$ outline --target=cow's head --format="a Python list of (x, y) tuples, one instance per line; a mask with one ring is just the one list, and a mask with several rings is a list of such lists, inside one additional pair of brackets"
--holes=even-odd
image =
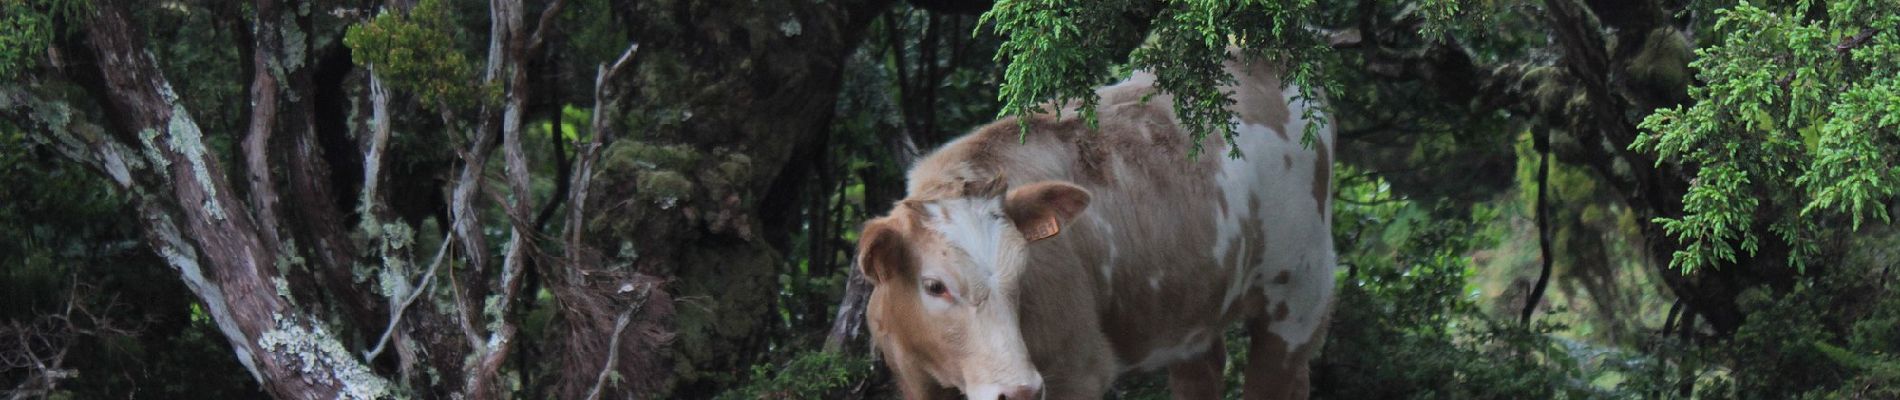
[(1020, 279), (1027, 266), (1027, 249), (1038, 241), (1054, 237), (1089, 205), (1090, 193), (1072, 184), (1052, 181), (1037, 183), (991, 194), (926, 201), (904, 200), (890, 215), (870, 221), (860, 237), (858, 259), (865, 277), (876, 284), (866, 309), (874, 340), (909, 399), (936, 397), (955, 387), (974, 400), (1014, 400), (1034, 398), (1041, 390), (1042, 378), (1030, 360), (1019, 324), (1019, 292), (1035, 289), (1022, 287)]

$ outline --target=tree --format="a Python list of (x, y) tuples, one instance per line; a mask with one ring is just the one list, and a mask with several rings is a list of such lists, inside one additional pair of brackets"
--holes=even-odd
[[(118, 1), (9, 1), (8, 22), (35, 28), (5, 35), (7, 80), (0, 93), (8, 121), (41, 145), (111, 180), (140, 218), (145, 241), (190, 288), (251, 375), (277, 397), (496, 397), (533, 388), (572, 397), (701, 393), (751, 362), (764, 341), (776, 253), (759, 232), (785, 230), (789, 221), (762, 218), (760, 209), (785, 192), (780, 176), (803, 167), (790, 158), (827, 127), (843, 59), (884, 2), (761, 5), (658, 1), (621, 4), (575, 1), (591, 15), (563, 14), (568, 2), (493, 1), (483, 10), (446, 2), (338, 3), (264, 0), (245, 4), (180, 2), (181, 14), (150, 13)], [(588, 130), (567, 141), (558, 116), (552, 132), (535, 132), (529, 121), (562, 111), (564, 103), (592, 105)], [(203, 76), (169, 67), (186, 57), (208, 57), (241, 70)], [(211, 36), (233, 52), (153, 44), (179, 32)], [(599, 50), (561, 38), (570, 34), (621, 42), (614, 50), (555, 56), (550, 46)], [(553, 299), (551, 320), (524, 321), (542, 286)], [(549, 134), (553, 162), (531, 163), (534, 133)], [(509, 365), (536, 342), (556, 363)], [(183, 19), (210, 14), (214, 26), (180, 25)], [(555, 170), (562, 192), (536, 189)], [(473, 51), (471, 36), (486, 36), (486, 52)], [(225, 116), (223, 103), (243, 111)]]

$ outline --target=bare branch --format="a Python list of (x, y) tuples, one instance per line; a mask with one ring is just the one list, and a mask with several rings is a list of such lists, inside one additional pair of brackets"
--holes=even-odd
[(584, 148), (577, 149), (573, 176), (576, 181), (569, 192), (567, 234), (569, 259), (577, 259), (582, 239), (584, 211), (589, 193), (591, 178), (600, 153), (612, 139), (612, 118), (607, 115), (616, 108), (620, 96), (611, 84), (623, 68), (631, 63), (639, 49), (639, 43), (633, 43), (610, 65), (598, 66), (595, 82), (594, 107), (589, 127), (590, 141)]
[(454, 241), (444, 240), (429, 268), (419, 282), (412, 286), (407, 295), (395, 308), (390, 314), (386, 328), (372, 349), (365, 352), (363, 359), (367, 362), (375, 360), (395, 331), (405, 312), (411, 305), (427, 291), (429, 286), (433, 281), (438, 269), (448, 254), (449, 247)]
[(621, 338), (625, 328), (630, 322), (633, 315), (643, 308), (649, 298), (652, 286), (648, 285), (641, 288), (640, 292), (636, 295), (637, 301), (616, 317), (614, 328), (608, 347), (608, 355), (600, 371), (596, 376), (595, 383), (586, 398), (590, 400), (600, 399), (601, 391), (611, 376), (618, 359)]
[[(505, 79), (506, 90), (500, 126), (506, 183), (513, 199), (505, 203), (510, 225), (510, 238), (505, 247), (497, 303), (501, 309), (490, 323), (497, 327), (488, 337), (486, 346), (476, 347), (481, 355), (466, 387), (469, 395), (479, 398), (496, 396), (499, 389), (491, 380), (497, 379), (499, 370), (513, 346), (518, 329), (510, 319), (522, 281), (528, 255), (532, 250), (529, 214), (532, 210), (529, 172), (523, 147), (522, 126), (530, 93), (528, 67), (529, 48), (521, 31), (523, 6), (519, 0), (495, 0), (491, 3), (491, 16), (495, 30), (491, 31), (490, 80)], [(543, 16), (543, 22), (548, 22), (563, 3), (557, 0)], [(542, 25), (534, 34), (539, 36), (548, 25)]]
[(554, 18), (563, 10), (567, 0), (553, 0), (542, 12), (537, 21), (537, 26), (528, 39), (525, 49), (524, 54), (529, 55), (534, 55), (539, 54), (541, 49), (545, 42), (549, 31), (555, 24)]
[(381, 202), (379, 195), (381, 167), (392, 128), (389, 112), (389, 90), (371, 65), (368, 79), (372, 110), (372, 131), (371, 140), (365, 155), (363, 183), (360, 206), (365, 213), (375, 210)]

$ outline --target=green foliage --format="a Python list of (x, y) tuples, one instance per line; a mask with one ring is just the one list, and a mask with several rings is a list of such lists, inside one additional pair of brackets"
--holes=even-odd
[(1530, 328), (1483, 314), (1478, 307), (1479, 293), (1466, 287), (1472, 275), (1471, 251), (1496, 245), (1498, 210), (1486, 205), (1457, 207), (1452, 202), (1412, 200), (1392, 192), (1389, 184), (1377, 178), (1361, 179), (1353, 167), (1340, 165), (1339, 203), (1335, 203), (1335, 230), (1343, 271), (1328, 341), (1314, 367), (1314, 397), (1333, 399), (1389, 398), (1602, 398), (1602, 390), (1589, 384), (1604, 368), (1585, 368), (1584, 356), (1597, 351), (1553, 335), (1566, 327), (1539, 322)]
[[(995, 57), (996, 62), (1009, 64), (1004, 73), (1005, 83), (997, 94), (1004, 105), (999, 115), (1024, 115), (1043, 110), (1036, 104), (1050, 98), (1081, 101), (1081, 114), (1092, 126), (1095, 120), (1093, 88), (1104, 81), (1110, 62), (1117, 57), (1113, 50), (1123, 45), (1110, 40), (1125, 40), (1128, 35), (1122, 24), (1113, 23), (1120, 14), (1136, 5), (1129, 1), (1095, 2), (1060, 0), (1000, 1), (982, 17), (987, 22), (994, 22), (994, 32), (1006, 37)], [(1029, 121), (1023, 120), (1025, 130)]]
[(1817, 393), (1816, 397), (1831, 398), (1900, 398), (1900, 359), (1891, 355), (1869, 354), (1861, 354), (1825, 343), (1814, 343), (1815, 348), (1834, 362), (1848, 367), (1856, 374), (1842, 384), (1831, 390)]
[(87, 0), (0, 0), (0, 79), (12, 79), (35, 66), (55, 37), (65, 32), (59, 26), (70, 26), (70, 22), (62, 25), (61, 21), (75, 21), (84, 16), (91, 9)]
[(1814, 346), (1838, 340), (1822, 323), (1823, 316), (1811, 310), (1824, 304), (1822, 296), (1813, 286), (1801, 285), (1793, 293), (1776, 298), (1763, 290), (1751, 291), (1740, 300), (1745, 308), (1752, 309), (1751, 318), (1735, 334), (1731, 346), (1746, 350), (1725, 352), (1724, 356), (1733, 361), (1733, 391), (1758, 398), (1791, 398), (1807, 389), (1843, 379), (1848, 371), (1832, 362)]
[[(1055, 105), (1076, 101), (1085, 122), (1095, 124), (1094, 88), (1105, 81), (1111, 63), (1121, 58), (1133, 38), (1145, 38), (1146, 44), (1131, 51), (1129, 67), (1155, 72), (1157, 87), (1175, 96), (1174, 109), (1195, 139), (1190, 155), (1200, 154), (1204, 137), (1217, 133), (1231, 142), (1236, 134), (1228, 107), (1233, 101), (1219, 86), (1234, 80), (1221, 69), (1224, 62), (1235, 56), (1227, 53), (1229, 45), (1243, 49), (1238, 57), (1287, 63), (1286, 81), (1299, 86), (1302, 97), (1317, 98), (1331, 84), (1318, 75), (1331, 57), (1319, 35), (1300, 27), (1315, 25), (1322, 16), (1316, 1), (1176, 1), (1163, 3), (1155, 10), (1148, 3), (1119, 1), (1023, 0), (998, 2), (983, 18), (995, 23), (995, 32), (1005, 36), (995, 59), (1008, 64), (998, 96), (1004, 104), (1000, 114), (1025, 116), (1037, 112), (1060, 112), (1038, 104), (1053, 99)], [(1145, 32), (1132, 31), (1128, 15), (1148, 16)], [(1320, 124), (1310, 124), (1303, 140), (1309, 142)], [(1235, 148), (1227, 156), (1241, 156)], [(1028, 120), (1021, 120), (1027, 135)], [(1309, 110), (1308, 118), (1319, 116)]]
[(626, 47), (626, 27), (620, 24), (616, 24), (613, 18), (612, 2), (605, 0), (576, 0), (568, 2), (567, 8), (559, 16), (561, 24), (569, 33), (570, 38), (559, 43), (572, 49), (562, 53), (572, 54), (580, 68), (576, 68), (578, 72), (592, 73), (599, 64), (613, 62)]
[[(55, 354), (52, 346), (67, 346), (61, 368), (78, 372), (61, 382), (51, 398), (113, 398), (131, 393), (158, 398), (240, 398), (257, 396), (256, 384), (231, 354), (229, 345), (177, 277), (141, 239), (139, 219), (124, 206), (128, 196), (104, 177), (60, 160), (29, 133), (22, 131), (11, 121), (0, 120), (0, 329), (9, 335), (0, 344), (16, 344), (13, 327), (36, 326), (42, 333), (54, 333), (50, 342), (35, 345), (42, 358)], [(0, 381), (12, 387), (26, 371), (0, 367)], [(69, 319), (56, 321), (70, 303), (77, 310)], [(69, 322), (71, 330), (57, 328)]]
[(762, 364), (753, 366), (749, 383), (714, 397), (719, 400), (771, 399), (804, 399), (841, 398), (843, 393), (868, 377), (872, 369), (872, 362), (867, 359), (820, 351), (804, 351), (795, 354), (781, 365)]
[(227, 44), (239, 39), (233, 29), (222, 29), (215, 11), (209, 4), (174, 8), (169, 7), (133, 15), (133, 19), (147, 33), (150, 50), (181, 101), (199, 127), (210, 154), (227, 155), (236, 147), (237, 135), (222, 135), (218, 133), (242, 131), (242, 118), (249, 111), (248, 78), (240, 79), (251, 60), (241, 58), (239, 47)]
[(47, 47), (51, 39), (51, 24), (46, 17), (35, 10), (24, 0), (7, 0), (4, 4), (0, 4), (0, 32), (7, 32), (0, 35), (0, 78), (12, 78), (34, 64), (33, 60)]
[[(1894, 398), (1900, 391), (1900, 335), (1900, 300), (1893, 295), (1900, 285), (1885, 275), (1891, 272), (1871, 265), (1865, 261), (1881, 262), (1885, 255), (1875, 255), (1873, 260), (1850, 258), (1825, 278), (1804, 279), (1784, 294), (1763, 289), (1751, 290), (1738, 299), (1751, 316), (1732, 337), (1720, 342), (1690, 345), (1673, 338), (1651, 345), (1647, 355), (1623, 355), (1616, 365), (1625, 379), (1615, 386), (1624, 397), (1667, 398), (1690, 397), (1716, 399), (1839, 399)], [(1857, 240), (1859, 245), (1891, 247), (1893, 234)]]
[[(1881, 204), (1900, 191), (1900, 82), (1900, 2), (1847, 0), (1828, 2), (1824, 7), (1805, 0), (1765, 8), (1746, 2), (1714, 12), (1719, 17), (1713, 29), (1720, 42), (1697, 51), (1699, 58), (1690, 63), (1703, 85), (1689, 89), (1694, 105), (1659, 110), (1640, 124), (1644, 131), (1632, 148), (1657, 154), (1660, 161), (1677, 162), (1696, 168), (1696, 176), (1683, 200), (1686, 216), (1656, 219), (1667, 232), (1688, 244), (1671, 260), (1672, 267), (1689, 270), (1756, 253), (1764, 240), (1778, 240), (1794, 248), (1787, 261), (1800, 269), (1817, 250), (1814, 243), (1819, 219), (1845, 215), (1857, 230), (1868, 215), (1887, 223), (1891, 219)], [(1776, 237), (1762, 238), (1754, 232), (1763, 223)]]
[(417, 96), (425, 104), (458, 108), (480, 103), (498, 94), (497, 87), (479, 83), (477, 65), (456, 47), (453, 10), (442, 0), (420, 0), (409, 13), (385, 12), (369, 21), (350, 27), (344, 37), (344, 44), (351, 48), (355, 63), (370, 67), (392, 87)]

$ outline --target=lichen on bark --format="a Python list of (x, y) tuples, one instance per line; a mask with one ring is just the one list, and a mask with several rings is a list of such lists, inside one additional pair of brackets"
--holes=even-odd
[(324, 384), (334, 384), (341, 389), (337, 394), (341, 399), (397, 399), (404, 398), (401, 391), (390, 382), (375, 374), (363, 364), (357, 361), (347, 348), (320, 324), (313, 321), (298, 321), (299, 318), (278, 314), (273, 316), (277, 324), (276, 328), (259, 335), (258, 346), (271, 352), (273, 356), (297, 363), (305, 376), (333, 380)]

